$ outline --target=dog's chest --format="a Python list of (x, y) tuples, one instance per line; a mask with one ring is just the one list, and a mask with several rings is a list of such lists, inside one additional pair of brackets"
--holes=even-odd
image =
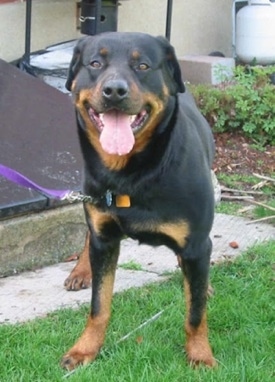
[(146, 244), (155, 245), (166, 245), (173, 249), (178, 248), (183, 248), (190, 233), (190, 229), (189, 224), (186, 219), (180, 218), (179, 217), (169, 218), (163, 214), (163, 211), (151, 209), (143, 210), (132, 207), (122, 207), (118, 213), (117, 217), (120, 227), (125, 235)]

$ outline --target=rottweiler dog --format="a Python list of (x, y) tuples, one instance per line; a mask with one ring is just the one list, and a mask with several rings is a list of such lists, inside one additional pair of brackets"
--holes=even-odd
[(178, 257), (184, 276), (184, 286), (187, 310), (185, 325), (187, 358), (193, 364), (203, 363), (212, 367), (216, 363), (208, 340), (206, 310), (210, 258), (212, 245), (209, 236), (214, 216), (214, 198), (210, 170), (214, 154), (214, 143), (211, 131), (206, 121), (198, 110), (192, 97), (185, 89), (180, 68), (174, 49), (166, 39), (141, 33), (127, 33), (111, 32), (81, 39), (76, 46), (69, 69), (67, 87), (72, 93), (75, 106), (79, 138), (84, 160), (84, 193), (90, 197), (90, 201), (83, 203), (89, 230), (84, 251), (79, 262), (66, 282), (67, 289), (78, 289), (89, 284), (92, 270), (92, 290), (91, 309), (84, 332), (75, 344), (63, 357), (62, 366), (70, 370), (81, 364), (86, 364), (95, 359), (103, 344), (106, 329), (110, 316), (113, 288), (121, 240), (126, 236), (154, 246), (165, 245), (173, 250)]

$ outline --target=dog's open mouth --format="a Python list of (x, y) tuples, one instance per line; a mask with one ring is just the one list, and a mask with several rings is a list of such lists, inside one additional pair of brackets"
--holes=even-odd
[(130, 115), (118, 110), (113, 109), (101, 114), (97, 113), (90, 107), (88, 111), (90, 117), (100, 133), (100, 143), (104, 151), (109, 154), (124, 155), (128, 154), (133, 148), (135, 141), (135, 134), (140, 130), (141, 130), (149, 116), (149, 113), (144, 109), (136, 115)]

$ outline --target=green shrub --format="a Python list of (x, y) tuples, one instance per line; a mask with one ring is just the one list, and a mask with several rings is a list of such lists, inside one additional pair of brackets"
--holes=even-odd
[(190, 89), (194, 96), (198, 106), (212, 127), (214, 132), (223, 132), (242, 131), (260, 145), (271, 144), (275, 144), (275, 87), (270, 80), (270, 75), (275, 72), (275, 66), (263, 67), (257, 66), (253, 67), (245, 66), (236, 66), (233, 77), (229, 80), (224, 76), (224, 71), (220, 69), (222, 83), (216, 86), (203, 84), (199, 85), (190, 85)]

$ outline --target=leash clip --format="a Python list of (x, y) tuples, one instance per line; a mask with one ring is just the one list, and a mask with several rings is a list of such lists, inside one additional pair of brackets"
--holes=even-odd
[(84, 195), (80, 192), (75, 191), (71, 191), (69, 192), (63, 196), (61, 200), (66, 200), (70, 203), (79, 202), (93, 202), (94, 198), (93, 198), (90, 196)]
[[(97, 198), (87, 195), (82, 194), (81, 192), (75, 191), (69, 191), (63, 196), (61, 200), (66, 200), (70, 203), (81, 202), (85, 203), (89, 203), (98, 204), (102, 198)], [(107, 206), (109, 207), (112, 205), (113, 197), (112, 192), (108, 189), (105, 195), (104, 195)]]

